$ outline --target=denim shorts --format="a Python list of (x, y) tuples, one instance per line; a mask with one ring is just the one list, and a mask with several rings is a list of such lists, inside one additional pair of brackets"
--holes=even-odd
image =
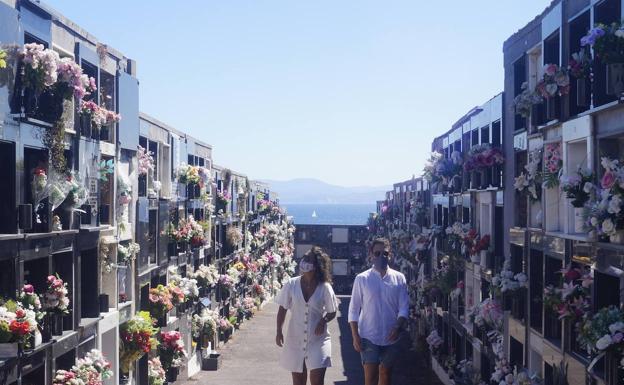
[(401, 340), (397, 341), (393, 344), (385, 346), (376, 345), (367, 339), (363, 338), (361, 340), (362, 350), (360, 354), (361, 358), (363, 364), (383, 364), (386, 368), (391, 368), (394, 364), (401, 350)]

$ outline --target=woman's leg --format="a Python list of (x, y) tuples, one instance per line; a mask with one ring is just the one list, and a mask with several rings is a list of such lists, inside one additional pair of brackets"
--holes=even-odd
[(302, 373), (292, 372), (293, 385), (306, 385), (307, 381), (307, 369), (304, 361), (303, 367), (303, 371)]
[(324, 385), (324, 379), (326, 371), (326, 368), (320, 368), (316, 369), (310, 370), (310, 379), (311, 385)]

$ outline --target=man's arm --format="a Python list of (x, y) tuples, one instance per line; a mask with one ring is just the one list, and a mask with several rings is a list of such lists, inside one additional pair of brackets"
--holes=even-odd
[(351, 329), (353, 340), (353, 344), (354, 348), (357, 352), (361, 352), (361, 341), (358, 328), (359, 317), (361, 310), (362, 301), (361, 294), (360, 281), (357, 276), (354, 282), (351, 299), (349, 306), (348, 319)]
[(404, 276), (399, 285), (399, 295), (398, 302), (399, 304), (397, 321), (396, 325), (392, 328), (390, 333), (387, 338), (391, 342), (392, 342), (398, 339), (402, 330), (405, 328), (409, 315), (409, 297), (406, 282)]

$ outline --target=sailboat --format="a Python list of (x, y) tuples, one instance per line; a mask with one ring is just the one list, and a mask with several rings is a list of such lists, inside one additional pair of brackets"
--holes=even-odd
[(312, 218), (316, 218), (317, 216), (317, 214), (315, 210), (313, 210), (312, 217)]

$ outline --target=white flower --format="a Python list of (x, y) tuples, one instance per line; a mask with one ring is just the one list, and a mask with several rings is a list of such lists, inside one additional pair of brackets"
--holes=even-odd
[(611, 334), (615, 334), (616, 332), (620, 332), (624, 331), (624, 322), (619, 321), (615, 323), (610, 325), (609, 328), (609, 332), (610, 330)]
[(598, 225), (598, 219), (595, 217), (591, 217), (590, 222), (593, 227), (597, 227)]
[(623, 29), (619, 28), (621, 29), (616, 30), (614, 34), (616, 37), (620, 38), (624, 38), (624, 29)]
[(583, 187), (583, 190), (584, 192), (589, 194), (594, 188), (593, 184), (590, 182), (586, 182)]
[(596, 348), (600, 350), (604, 350), (608, 348), (612, 343), (613, 342), (611, 336), (608, 334), (600, 338), (596, 343)]
[(615, 226), (613, 222), (610, 218), (606, 218), (608, 219), (604, 220), (601, 227), (603, 232), (604, 233), (608, 235), (613, 234), (615, 231)]
[(617, 169), (618, 164), (618, 160), (612, 160), (606, 157), (602, 157), (601, 160), (601, 164), (604, 169), (608, 171), (613, 171)]
[(608, 212), (613, 214), (617, 214), (621, 211), (622, 201), (621, 196), (619, 195), (613, 195), (613, 196), (609, 202)]

